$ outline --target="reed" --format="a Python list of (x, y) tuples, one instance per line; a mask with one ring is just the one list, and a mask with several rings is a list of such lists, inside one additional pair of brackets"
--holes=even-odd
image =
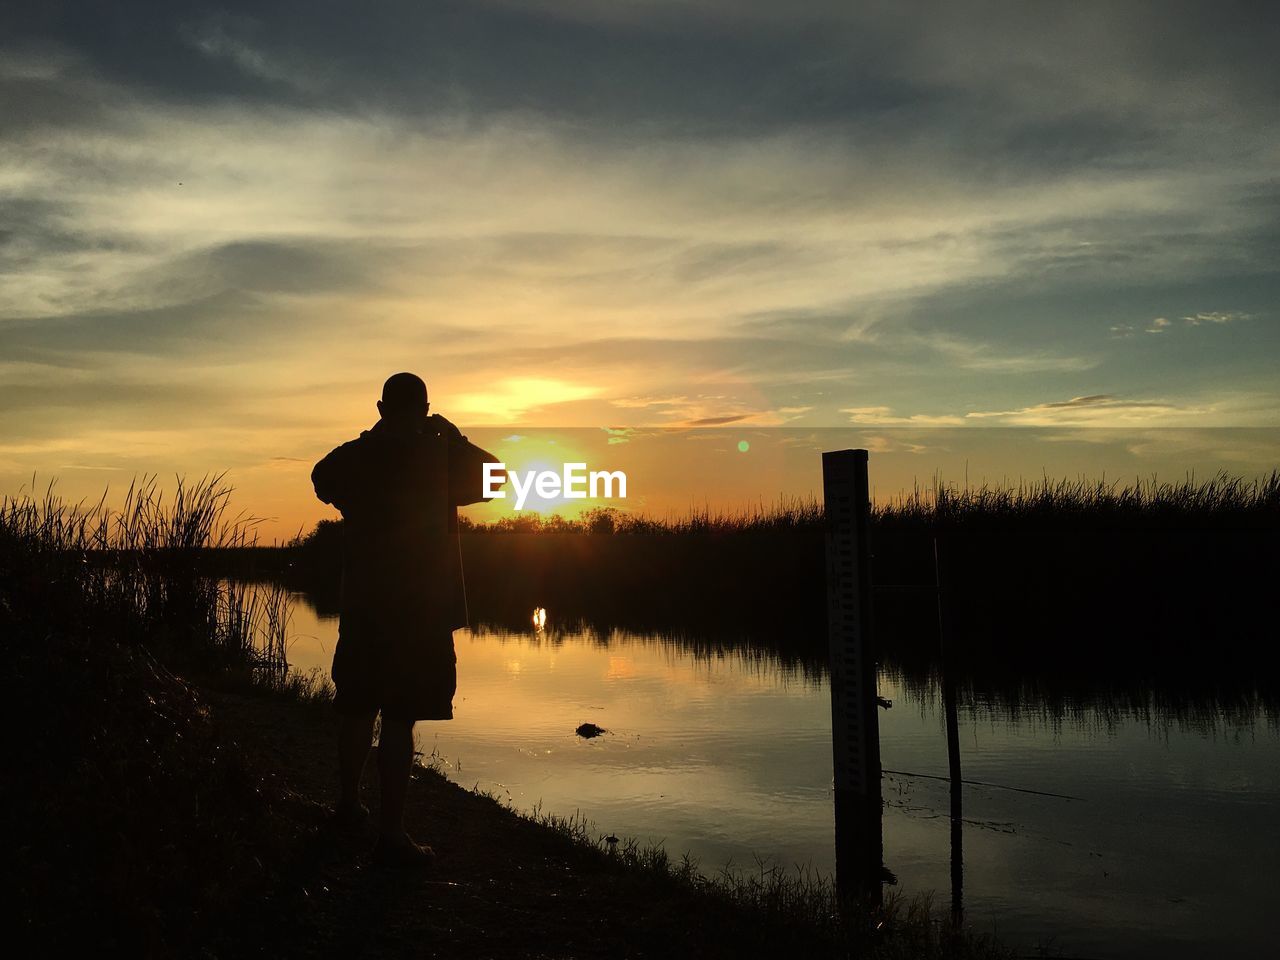
[(8, 585), (21, 587), (23, 604), (54, 594), (70, 599), (81, 628), (117, 642), (142, 645), (164, 658), (173, 656), (200, 668), (246, 667), (272, 679), (284, 672), (289, 596), (285, 587), (249, 590), (244, 584), (208, 574), (203, 560), (210, 552), (254, 546), (256, 519), (228, 513), (232, 489), (219, 473), (191, 483), (179, 476), (171, 493), (164, 490), (154, 475), (134, 479), (117, 509), (109, 505), (107, 491), (95, 502), (69, 502), (57, 494), (53, 480), (38, 495), (30, 492), (0, 498), (0, 569)]
[[(1273, 545), (1280, 532), (1280, 472), (1251, 479), (1220, 474), (1206, 479), (1108, 481), (1046, 478), (1014, 485), (963, 487), (939, 479), (874, 503), (871, 533), (873, 609), (880, 658), (918, 674), (932, 668), (938, 652), (939, 599), (962, 665), (978, 682), (1000, 686), (1035, 677), (1058, 678), (1075, 690), (1094, 686), (1098, 677), (1127, 686), (1152, 682), (1212, 698), (1214, 685), (1245, 678), (1272, 701), (1280, 694), (1280, 653), (1262, 640), (1270, 629), (1272, 584), (1280, 577), (1280, 557)], [(824, 511), (814, 499), (790, 499), (737, 511), (702, 510), (661, 519), (601, 509), (574, 520), (530, 514), (492, 524), (464, 523), (461, 537), (472, 623), (507, 630), (525, 629), (531, 609), (544, 606), (560, 626), (585, 625), (604, 637), (616, 630), (730, 644), (748, 652), (760, 644), (798, 665), (821, 670), (827, 658)], [(280, 557), (323, 612), (335, 613), (342, 524), (325, 520)]]
[(5, 757), (20, 775), (0, 780), (0, 829), (22, 840), (0, 868), (0, 881), (13, 898), (19, 938), (29, 935), (46, 952), (72, 949), (92, 929), (97, 952), (141, 957), (195, 955), (192, 945), (217, 925), (217, 917), (270, 882), (267, 868), (282, 843), (277, 796), (217, 726), (191, 678), (232, 678), (303, 700), (325, 697), (324, 686), (286, 672), (287, 591), (283, 587), (251, 589), (208, 573), (203, 559), (211, 550), (253, 543), (251, 520), (228, 515), (230, 488), (217, 475), (164, 492), (153, 476), (132, 483), (117, 509), (107, 501), (69, 503), (50, 484), (41, 492), (0, 498), (0, 636), (4, 637), (7, 707), (24, 722), (10, 725)]
[(1162, 481), (1155, 476), (1127, 481), (1080, 478), (1021, 481), (1015, 486), (959, 487), (936, 478), (928, 488), (918, 486), (874, 507), (874, 518), (882, 522), (940, 524), (1015, 522), (1022, 524), (1043, 523), (1068, 524), (1083, 521), (1093, 524), (1129, 521), (1163, 522), (1193, 519), (1199, 522), (1214, 522), (1243, 517), (1275, 516), (1280, 513), (1280, 470), (1251, 479), (1221, 473), (1201, 481), (1190, 475), (1179, 481)]
[[(1163, 522), (1188, 519), (1211, 522), (1232, 518), (1280, 515), (1280, 470), (1252, 479), (1222, 473), (1201, 481), (1190, 475), (1179, 481), (1163, 481), (1154, 476), (1127, 481), (1084, 478), (1021, 480), (1015, 485), (962, 487), (936, 476), (928, 486), (919, 485), (872, 504), (872, 523), (885, 526), (912, 524), (935, 527), (970, 523), (989, 524), (1013, 521), (1023, 525), (1041, 524), (1108, 523), (1130, 520)], [(600, 507), (574, 519), (525, 513), (481, 524), (462, 517), (462, 529), (470, 532), (617, 535), (718, 535), (754, 532), (789, 532), (823, 527), (824, 506), (814, 497), (782, 497), (772, 503), (757, 502), (735, 510), (705, 508), (659, 517)], [(302, 545), (321, 535), (322, 527), (295, 542)]]

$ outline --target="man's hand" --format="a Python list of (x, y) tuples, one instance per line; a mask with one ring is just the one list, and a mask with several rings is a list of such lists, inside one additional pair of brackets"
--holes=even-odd
[(431, 414), (426, 419), (429, 428), (446, 437), (452, 442), (465, 441), (465, 437), (461, 433), (458, 427), (441, 415), (437, 414)]

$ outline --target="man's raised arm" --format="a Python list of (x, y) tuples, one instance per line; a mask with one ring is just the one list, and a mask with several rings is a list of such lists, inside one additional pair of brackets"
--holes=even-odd
[(483, 467), (484, 463), (500, 463), (498, 458), (467, 440), (457, 427), (443, 417), (439, 417), (444, 435), (448, 438), (450, 485), (450, 500), (455, 507), (480, 502), (487, 502), (494, 498), (484, 496)]
[(343, 512), (347, 499), (346, 472), (344, 468), (345, 455), (342, 446), (336, 448), (315, 464), (311, 474), (311, 478), (316, 495), (321, 501), (333, 505)]

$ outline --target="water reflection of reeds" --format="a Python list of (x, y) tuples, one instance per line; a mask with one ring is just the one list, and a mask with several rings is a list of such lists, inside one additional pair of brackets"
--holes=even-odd
[[(1153, 733), (1188, 732), (1205, 735), (1245, 733), (1264, 723), (1269, 729), (1280, 730), (1280, 699), (1257, 690), (1247, 678), (1239, 678), (1238, 685), (1222, 684), (1214, 691), (1180, 688), (1168, 681), (1120, 686), (1098, 677), (1092, 684), (1069, 685), (1031, 678), (998, 685), (970, 678), (959, 682), (957, 693), (960, 710), (969, 721), (1059, 733), (1066, 727), (1079, 731), (1110, 734), (1134, 723), (1148, 727)], [(942, 677), (939, 668), (915, 673), (890, 665), (882, 669), (886, 678), (901, 691), (907, 702), (925, 714), (941, 713)]]
[[(955, 663), (960, 710), (969, 721), (1060, 731), (1063, 727), (1109, 733), (1132, 723), (1144, 724), (1158, 733), (1177, 729), (1207, 734), (1245, 731), (1262, 722), (1280, 728), (1280, 697), (1248, 673), (1199, 675), (1153, 674), (1115, 677), (1082, 663), (1080, 669), (1039, 673), (1034, 669), (960, 658)], [(513, 629), (499, 623), (474, 622), (472, 631), (494, 642), (557, 649), (571, 643), (622, 652), (632, 648), (658, 649), (673, 662), (686, 659), (709, 666), (725, 660), (751, 675), (783, 685), (797, 682), (809, 687), (826, 687), (830, 675), (824, 636), (802, 638), (790, 633), (699, 633), (675, 630), (643, 632), (581, 621), (566, 622), (553, 612), (545, 630)], [(880, 665), (883, 688), (894, 688), (903, 701), (897, 705), (930, 714), (941, 712), (942, 664), (938, 649), (935, 618), (921, 617), (921, 632), (912, 638), (887, 632)], [(325, 608), (312, 594), (301, 594), (312, 607)]]

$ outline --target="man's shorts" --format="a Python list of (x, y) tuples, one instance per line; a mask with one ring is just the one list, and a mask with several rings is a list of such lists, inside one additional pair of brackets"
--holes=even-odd
[(456, 691), (456, 654), (451, 630), (438, 627), (425, 630), (420, 625), (391, 617), (343, 612), (331, 675), (335, 685), (335, 708), (339, 714), (357, 714), (381, 711), (384, 717), (408, 721), (453, 719), (452, 700)]

